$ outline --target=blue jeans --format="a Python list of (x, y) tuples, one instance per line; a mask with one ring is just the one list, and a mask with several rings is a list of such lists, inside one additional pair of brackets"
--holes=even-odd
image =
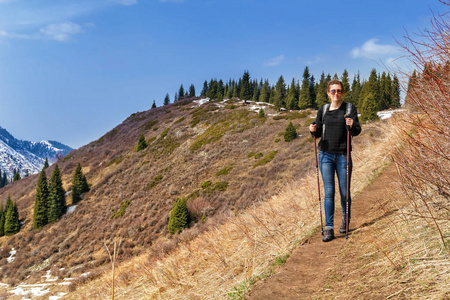
[[(334, 225), (335, 197), (335, 173), (337, 174), (339, 186), (340, 197), (344, 221), (346, 218), (346, 202), (347, 180), (347, 158), (346, 154), (336, 154), (319, 151), (319, 166), (323, 181), (325, 196), (324, 201), (325, 219), (326, 223), (325, 228), (326, 230), (333, 229)], [(352, 162), (350, 154), (349, 167), (349, 182), (351, 182)], [(349, 185), (349, 201), (348, 205), (349, 217), (349, 221), (351, 216), (350, 211), (351, 204), (350, 191), (350, 183)]]

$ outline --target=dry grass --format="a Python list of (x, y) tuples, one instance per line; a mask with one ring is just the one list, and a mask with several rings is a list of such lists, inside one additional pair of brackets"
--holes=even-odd
[[(229, 215), (224, 224), (217, 226), (210, 224), (210, 229), (189, 242), (181, 242), (177, 249), (162, 259), (154, 259), (154, 254), (144, 255), (123, 264), (117, 269), (116, 299), (213, 299), (240, 298), (250, 284), (259, 278), (267, 276), (277, 261), (284, 261), (297, 244), (317, 230), (319, 224), (318, 205), (316, 190), (315, 171), (312, 165), (307, 176), (300, 181), (287, 183), (285, 189), (277, 195), (253, 205), (237, 215)], [(385, 139), (371, 142), (367, 138), (367, 143), (355, 149), (353, 190), (356, 194), (377, 174), (377, 170), (389, 162), (390, 136), (386, 134)], [(110, 293), (110, 275), (106, 274), (99, 279), (82, 286), (67, 299), (105, 299)], [(368, 133), (383, 125), (382, 131), (388, 132), (389, 126), (377, 123), (367, 125)]]

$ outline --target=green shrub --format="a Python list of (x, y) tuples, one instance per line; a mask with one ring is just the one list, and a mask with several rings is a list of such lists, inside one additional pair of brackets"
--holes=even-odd
[(123, 216), (126, 210), (126, 209), (130, 204), (131, 203), (130, 200), (126, 200), (120, 203), (121, 207), (120, 210), (116, 211), (112, 209), (112, 214), (110, 218), (113, 219), (119, 218), (119, 217)]
[(184, 116), (182, 117), (175, 122), (175, 124), (181, 123), (181, 122), (185, 120), (185, 117)]
[(159, 176), (154, 177), (153, 181), (147, 185), (146, 190), (152, 189), (154, 187), (163, 179), (163, 176), (161, 175), (157, 175)]
[(156, 125), (157, 121), (158, 120), (152, 120), (147, 122), (141, 127), (144, 127), (145, 130), (149, 130), (150, 129), (155, 125)]
[(261, 107), (258, 114), (259, 119), (260, 118), (264, 118), (265, 117), (265, 113), (263, 109)]
[(247, 156), (247, 158), (250, 158), (255, 156), (256, 154), (256, 153), (252, 151), (253, 152), (250, 152)]
[(187, 202), (186, 198), (176, 198), (176, 199), (172, 208), (169, 219), (168, 228), (170, 234), (174, 234), (177, 232), (181, 231), (183, 229), (188, 227), (190, 220), (189, 214), (186, 203)]
[(278, 137), (277, 139), (274, 140), (275, 143), (277, 143), (281, 141)]
[(206, 181), (201, 184), (201, 188), (204, 189), (208, 188), (212, 183), (210, 180), (208, 180)]
[(143, 134), (139, 136), (138, 142), (136, 148), (136, 152), (138, 152), (148, 147), (147, 143), (146, 143), (144, 135)]
[(230, 166), (231, 167), (226, 167), (222, 169), (215, 174), (217, 177), (222, 175), (226, 175), (234, 168)]
[(295, 128), (292, 123), (291, 121), (288, 126), (286, 128), (284, 134), (284, 140), (287, 142), (289, 142), (297, 137), (297, 133)]
[(259, 158), (263, 157), (263, 153), (261, 152), (259, 152), (255, 154), (254, 157), (255, 159), (259, 159)]
[(170, 128), (165, 129), (160, 135), (162, 139), (163, 138), (166, 137), (170, 130)]
[(271, 152), (265, 156), (260, 160), (256, 162), (253, 166), (254, 167), (260, 166), (266, 164), (272, 160), (277, 153), (278, 151), (276, 150)]

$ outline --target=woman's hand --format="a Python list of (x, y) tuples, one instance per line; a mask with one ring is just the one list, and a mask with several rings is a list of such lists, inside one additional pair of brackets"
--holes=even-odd
[(310, 132), (316, 132), (317, 128), (317, 124), (310, 124), (309, 128)]
[(346, 125), (349, 126), (350, 130), (352, 127), (353, 123), (353, 119), (351, 118), (346, 118)]

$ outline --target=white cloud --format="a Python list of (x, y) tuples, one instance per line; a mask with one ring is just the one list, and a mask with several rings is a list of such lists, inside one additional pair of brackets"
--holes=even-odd
[(264, 62), (264, 66), (266, 67), (270, 67), (279, 66), (284, 59), (285, 58), (284, 55), (279, 55), (279, 56), (272, 58)]
[(351, 50), (350, 54), (354, 58), (360, 58), (362, 57), (372, 59), (380, 59), (384, 57), (398, 54), (400, 52), (400, 48), (396, 46), (391, 45), (387, 45), (377, 44), (378, 40), (379, 39), (373, 38), (364, 43), (361, 47), (357, 47)]
[(306, 65), (313, 65), (318, 63), (322, 63), (328, 61), (330, 58), (328, 56), (324, 56), (318, 55), (320, 56), (317, 56), (313, 59), (306, 61)]
[(45, 27), (40, 29), (41, 34), (48, 38), (59, 41), (67, 41), (70, 37), (70, 36), (83, 32), (81, 26), (75, 23), (69, 22), (62, 22), (64, 23), (46, 25), (48, 26)]
[(111, 1), (124, 5), (128, 6), (133, 5), (138, 3), (138, 0), (111, 0)]

